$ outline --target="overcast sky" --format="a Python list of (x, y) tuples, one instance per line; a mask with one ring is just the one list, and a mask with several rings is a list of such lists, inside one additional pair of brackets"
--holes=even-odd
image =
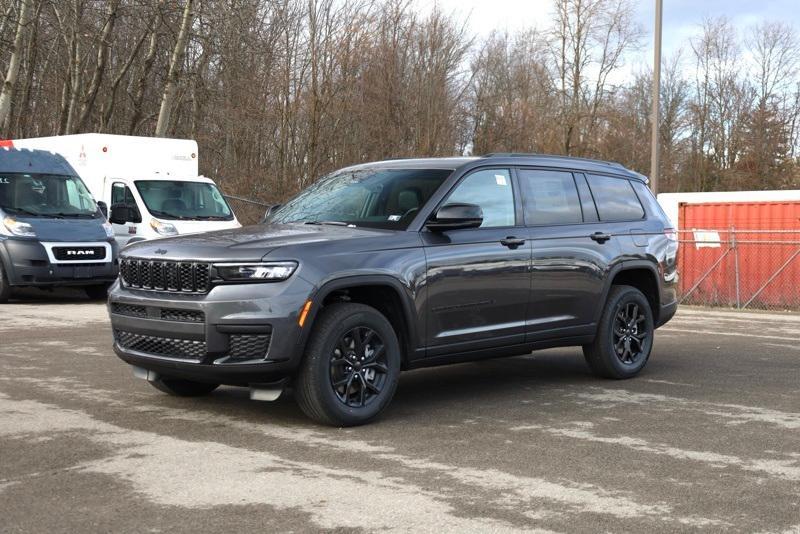
[[(697, 33), (699, 25), (705, 16), (715, 17), (725, 15), (742, 31), (752, 25), (764, 20), (778, 20), (788, 22), (800, 29), (800, 0), (664, 0), (663, 43), (665, 55), (670, 55), (682, 47), (686, 48), (688, 39)], [(453, 13), (461, 17), (469, 17), (469, 28), (478, 35), (485, 35), (495, 29), (500, 30), (504, 29), (513, 30), (530, 27), (547, 28), (551, 19), (551, 0), (417, 0), (424, 11), (437, 4), (447, 13)], [(642, 50), (628, 59), (625, 71), (635, 71), (652, 62), (652, 37), (655, 0), (635, 0), (637, 7), (637, 17), (646, 34)], [(691, 51), (686, 49), (684, 57)]]

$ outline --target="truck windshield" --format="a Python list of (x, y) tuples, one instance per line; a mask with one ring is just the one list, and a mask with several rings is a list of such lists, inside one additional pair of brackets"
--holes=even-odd
[(272, 214), (269, 221), (275, 223), (336, 223), (384, 229), (405, 230), (418, 212), (452, 172), (448, 169), (370, 169), (339, 172), (322, 179), (303, 191)]
[(94, 218), (100, 216), (96, 202), (79, 177), (62, 175), (12, 173), (0, 173), (0, 207), (7, 214), (34, 217), (83, 218)]
[(144, 181), (138, 179), (136, 186), (149, 212), (154, 216), (165, 219), (204, 220), (233, 220), (233, 215), (227, 203), (218, 189), (214, 184), (203, 182), (188, 182), (153, 180)]

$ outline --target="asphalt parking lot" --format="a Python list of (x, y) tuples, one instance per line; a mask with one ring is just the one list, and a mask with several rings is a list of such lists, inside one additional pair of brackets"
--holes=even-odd
[(674, 532), (679, 531), (800, 532), (800, 315), (682, 309), (674, 321), (658, 332), (653, 357), (642, 376), (625, 382), (603, 381), (590, 376), (578, 349), (550, 350), (527, 356), (404, 373), (396, 397), (384, 417), (373, 425), (345, 430), (312, 425), (288, 397), (271, 404), (249, 401), (246, 389), (222, 388), (207, 398), (185, 399), (167, 397), (138, 379), (110, 351), (111, 336), (103, 305), (36, 293), (16, 303), (0, 306), (0, 532), (87, 532), (306, 531), (508, 532)]

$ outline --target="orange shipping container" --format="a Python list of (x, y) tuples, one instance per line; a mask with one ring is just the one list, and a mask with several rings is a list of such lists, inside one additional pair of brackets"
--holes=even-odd
[(733, 306), (746, 304), (755, 296), (748, 308), (797, 309), (800, 304), (800, 201), (783, 202), (723, 203), (680, 204), (679, 223), (681, 243), (679, 258), (682, 295), (692, 290), (687, 302)]

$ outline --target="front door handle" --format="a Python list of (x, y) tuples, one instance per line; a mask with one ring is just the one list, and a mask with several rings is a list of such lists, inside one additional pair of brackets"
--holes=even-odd
[(525, 243), (525, 239), (517, 238), (513, 236), (509, 236), (499, 242), (502, 244), (512, 250), (517, 248)]
[(590, 238), (593, 240), (601, 244), (605, 243), (606, 241), (610, 240), (611, 236), (610, 234), (602, 232), (596, 232), (592, 234), (591, 233)]

